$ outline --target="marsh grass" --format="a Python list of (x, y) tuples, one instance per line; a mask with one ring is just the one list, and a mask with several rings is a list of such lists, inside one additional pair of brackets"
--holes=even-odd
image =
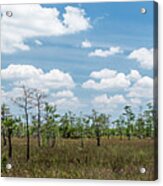
[[(7, 159), (7, 147), (2, 147), (2, 177), (21, 177), (44, 178), (62, 178), (85, 179), (109, 179), (127, 180), (125, 179), (134, 180), (155, 180), (154, 167), (154, 141), (150, 139), (142, 139), (144, 140), (133, 139), (129, 141), (127, 139), (123, 139), (122, 141), (115, 137), (114, 139), (109, 140), (106, 138), (102, 138), (100, 147), (96, 146), (96, 139), (84, 139), (84, 148), (80, 148), (80, 140), (76, 139), (59, 139), (55, 147), (51, 148), (51, 147), (42, 146), (41, 148), (37, 147), (37, 143), (36, 139), (31, 139), (31, 157), (29, 161), (26, 161), (26, 146), (25, 139), (13, 138), (13, 158), (11, 162)], [(138, 169), (143, 166), (147, 169), (146, 174), (141, 174)], [(9, 161), (12, 165), (12, 170), (6, 170), (6, 165)]]

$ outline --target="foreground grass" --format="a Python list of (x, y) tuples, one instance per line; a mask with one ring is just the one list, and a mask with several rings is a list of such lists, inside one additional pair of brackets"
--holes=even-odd
[[(155, 180), (154, 159), (154, 141), (150, 139), (141, 140), (135, 139), (129, 141), (125, 139), (121, 141), (116, 138), (110, 140), (106, 139), (102, 139), (100, 147), (97, 147), (95, 139), (86, 139), (84, 142), (84, 146), (83, 150), (80, 146), (80, 140), (74, 140), (70, 139), (62, 140), (64, 139), (59, 139), (56, 146), (52, 148), (50, 147), (44, 147), (38, 148), (35, 138), (31, 140), (31, 158), (28, 163), (25, 158), (26, 148), (25, 143), (25, 139), (13, 139), (13, 149), (12, 170), (6, 170), (6, 164), (8, 163), (7, 156), (7, 147), (2, 147), (2, 177), (23, 177), (54, 178), (94, 179), (118, 179), (125, 180), (123, 179), (136, 180)], [(147, 171), (145, 174), (141, 174), (139, 170), (140, 167), (145, 167)]]

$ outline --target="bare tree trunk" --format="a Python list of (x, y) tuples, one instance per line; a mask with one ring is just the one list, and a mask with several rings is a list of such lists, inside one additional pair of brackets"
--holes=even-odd
[(46, 132), (46, 141), (48, 148), (50, 145), (50, 135), (48, 129)]
[(40, 106), (38, 103), (38, 128), (37, 133), (38, 145), (40, 148), (41, 144), (41, 130), (40, 132), (41, 127), (41, 123), (40, 114), (41, 116), (40, 111)]
[(38, 145), (40, 148), (42, 144), (41, 133), (41, 108), (43, 104), (43, 102), (42, 102), (45, 97), (44, 93), (40, 91), (37, 89), (35, 90), (35, 94), (34, 98), (36, 102), (37, 112), (37, 137)]
[(128, 134), (128, 140), (131, 140), (131, 134)]
[(7, 144), (6, 136), (4, 127), (2, 125), (2, 133), (3, 141), (3, 145), (6, 146)]
[(24, 85), (21, 87), (23, 91), (23, 95), (14, 99), (14, 101), (21, 109), (22, 107), (24, 112), (26, 123), (26, 144), (27, 142), (26, 147), (26, 156), (27, 162), (30, 158), (30, 138), (29, 125), (28, 121), (29, 123), (28, 112), (31, 108), (32, 110), (32, 97), (34, 89), (26, 88)]
[(97, 125), (96, 138), (97, 142), (97, 146), (100, 146), (101, 145), (100, 140), (100, 134), (99, 127)]
[(37, 140), (38, 138), (38, 146), (41, 147), (41, 138), (40, 131), (40, 127), (38, 127)]
[(26, 154), (27, 162), (30, 158), (30, 136), (29, 129), (28, 116), (27, 109), (25, 109), (25, 114), (26, 112), (25, 116), (26, 114), (26, 122), (27, 136), (27, 150)]
[(11, 140), (12, 130), (11, 128), (8, 128), (8, 155), (9, 159), (12, 159), (12, 144)]
[(98, 135), (96, 139), (97, 139), (97, 146), (100, 146), (100, 137)]

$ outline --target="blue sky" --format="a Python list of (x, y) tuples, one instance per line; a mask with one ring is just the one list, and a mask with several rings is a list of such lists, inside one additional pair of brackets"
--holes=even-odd
[[(19, 20), (15, 12), (13, 12), (13, 18), (6, 18), (5, 13), (1, 20), (2, 27), (2, 38), (5, 37), (4, 46), (2, 41), (2, 49), (5, 48), (2, 54), (2, 88), (6, 97), (11, 96), (14, 88), (16, 87), (15, 82), (24, 81), (21, 75), (19, 80), (9, 76), (15, 70), (15, 73), (19, 73), (15, 69), (18, 69), (16, 65), (29, 65), (33, 66), (37, 69), (42, 69), (45, 74), (49, 72), (53, 69), (57, 69), (70, 75), (74, 83), (74, 87), (64, 86), (52, 89), (48, 87), (49, 100), (58, 104), (60, 112), (72, 109), (75, 113), (81, 111), (88, 113), (93, 108), (103, 112), (111, 112), (114, 117), (121, 112), (124, 105), (129, 104), (133, 106), (135, 110), (139, 110), (139, 106), (144, 106), (147, 102), (151, 101), (153, 96), (152, 91), (153, 69), (151, 65), (153, 50), (153, 2), (144, 2), (118, 3), (114, 3), (93, 3), (71, 4), (60, 4), (40, 5), (37, 11), (46, 9), (51, 10), (56, 9), (59, 13), (57, 21), (64, 22), (65, 7), (72, 7), (80, 11), (76, 12), (70, 8), (68, 14), (68, 23), (75, 20), (71, 16), (75, 14), (81, 17), (81, 23), (82, 27), (76, 21), (71, 25), (67, 25), (68, 29), (64, 33), (56, 35), (53, 30), (46, 35), (49, 25), (46, 25), (46, 19), (39, 28), (44, 27), (39, 33), (35, 34), (31, 33), (28, 35), (30, 28), (38, 32), (37, 28), (28, 19), (23, 11), (17, 15), (23, 14), (20, 24), (24, 17), (24, 23), (19, 25), (25, 30), (26, 36), (22, 33), (15, 20)], [(116, 86), (108, 84), (108, 88), (104, 85), (98, 85), (102, 80), (113, 83), (114, 79), (116, 85), (116, 76), (121, 77), (120, 73), (124, 73), (123, 81)], [(3, 30), (8, 29), (15, 32), (21, 33), (18, 37), (19, 42), (14, 37), (14, 33), (8, 38), (11, 38), (10, 43), (7, 39), (7, 34)], [(103, 77), (104, 69), (109, 69), (117, 74), (112, 76)], [(14, 11), (18, 10), (13, 6), (10, 5), (2, 7), (2, 13), (10, 8)], [(61, 96), (57, 96), (58, 92), (71, 94), (65, 98)], [(141, 14), (140, 10), (143, 6), (147, 10), (147, 14)], [(95, 87), (87, 84), (89, 80), (96, 82)], [(136, 77), (131, 77), (131, 71), (135, 70)], [(151, 91), (150, 96), (145, 96), (145, 91)], [(18, 42), (9, 49), (9, 45), (12, 40), (12, 44)], [(8, 69), (11, 64), (14, 65), (13, 69)], [(12, 26), (8, 27), (9, 23), (15, 22)], [(89, 46), (82, 46), (84, 41)], [(31, 5), (22, 5), (30, 8)], [(96, 75), (90, 74), (96, 71)], [(33, 15), (29, 15), (32, 20)], [(112, 53), (112, 49), (117, 51)], [(99, 77), (95, 77), (100, 72)], [(63, 99), (59, 103), (58, 99)], [(23, 38), (19, 38), (21, 34)], [(136, 91), (135, 95), (132, 91)], [(21, 46), (16, 46), (21, 43)], [(57, 25), (50, 25), (55, 27)], [(73, 103), (71, 106), (71, 99)], [(100, 54), (96, 51), (99, 50)], [(24, 70), (25, 66), (21, 69)], [(142, 93), (142, 96), (138, 95)], [(85, 82), (86, 86), (83, 85)]]

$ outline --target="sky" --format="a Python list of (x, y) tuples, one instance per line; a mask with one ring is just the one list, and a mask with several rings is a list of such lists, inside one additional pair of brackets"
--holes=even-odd
[[(96, 109), (97, 111), (111, 114), (115, 118), (122, 112), (124, 105), (131, 105), (133, 109), (136, 113), (140, 111), (140, 107), (144, 107), (148, 102), (152, 102), (153, 96), (153, 6), (153, 2), (147, 2), (99, 3), (48, 4), (36, 5), (2, 5), (1, 30), (2, 39), (1, 43), (2, 53), (2, 68), (1, 72), (2, 82), (2, 102), (9, 104), (13, 113), (19, 114), (20, 110), (11, 102), (11, 98), (21, 95), (20, 85), (26, 85), (27, 87), (40, 89), (48, 95), (48, 101), (53, 104), (57, 105), (58, 112), (63, 113), (70, 110), (76, 113), (90, 113), (92, 109)], [(6, 16), (6, 11), (12, 11), (12, 17)], [(139, 10), (144, 7), (147, 13), (143, 14)]]

